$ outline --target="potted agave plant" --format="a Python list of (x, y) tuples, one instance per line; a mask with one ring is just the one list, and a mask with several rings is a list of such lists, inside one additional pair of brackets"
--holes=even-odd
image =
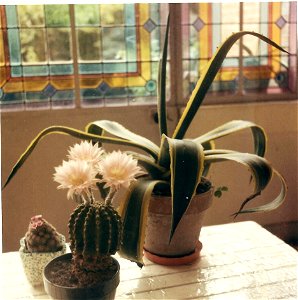
[[(177, 237), (183, 220), (194, 211), (199, 214), (203, 215), (205, 210), (210, 206), (212, 192), (201, 179), (208, 176), (208, 171), (211, 165), (219, 162), (230, 161), (238, 163), (249, 170), (254, 180), (254, 194), (245, 196), (236, 215), (246, 213), (269, 211), (278, 207), (285, 198), (287, 188), (284, 179), (271, 165), (264, 157), (266, 149), (266, 136), (263, 128), (249, 121), (233, 120), (205, 134), (194, 139), (186, 139), (185, 135), (220, 67), (229, 50), (236, 41), (245, 35), (252, 35), (272, 45), (281, 51), (285, 51), (279, 45), (260, 34), (254, 32), (244, 31), (232, 34), (217, 50), (201, 75), (190, 97), (186, 107), (172, 135), (167, 130), (166, 88), (166, 70), (169, 27), (169, 21), (166, 30), (164, 47), (160, 63), (159, 76), (158, 114), (160, 137), (159, 146), (146, 138), (132, 132), (116, 122), (105, 120), (95, 121), (87, 125), (84, 131), (62, 126), (53, 126), (45, 129), (39, 133), (14, 166), (6, 184), (10, 181), (32, 152), (38, 143), (44, 136), (54, 133), (65, 133), (77, 138), (91, 140), (95, 143), (107, 143), (130, 146), (147, 154), (141, 154), (138, 150), (132, 153), (142, 167), (147, 171), (148, 175), (137, 180), (131, 187), (121, 203), (119, 210), (123, 223), (123, 241), (120, 251), (121, 256), (142, 264), (143, 247), (155, 256), (184, 257), (192, 256), (193, 253), (199, 252), (200, 244), (197, 243), (200, 227), (190, 222), (190, 227), (185, 231), (193, 234), (192, 246), (180, 251), (176, 255), (170, 250), (175, 240), (183, 245), (185, 241)], [(145, 234), (154, 231), (150, 225), (156, 223), (150, 219), (152, 213), (160, 214), (158, 207), (163, 206), (161, 199), (164, 194), (170, 200), (165, 200), (170, 207), (167, 211), (169, 218), (169, 224), (156, 225), (158, 229), (167, 227), (166, 232), (166, 237), (163, 237), (165, 252), (155, 254), (151, 247), (151, 242), (157, 239), (153, 236), (145, 239)], [(250, 130), (254, 141), (254, 153), (244, 153), (228, 149), (215, 149), (215, 140), (243, 130)], [(245, 206), (266, 188), (273, 176), (278, 177), (280, 184), (280, 194), (269, 203), (258, 207), (249, 208)], [(210, 195), (204, 195), (205, 201), (196, 201), (203, 205), (200, 209), (194, 208), (196, 195), (202, 192)], [(159, 198), (151, 202), (152, 194), (156, 194)], [(157, 203), (157, 209), (154, 208), (153, 202)]]
[[(113, 206), (113, 201), (117, 190), (121, 187), (127, 188), (136, 177), (143, 174), (135, 159), (125, 153), (119, 152), (106, 153), (97, 145), (85, 141), (70, 148), (68, 161), (63, 161), (62, 165), (55, 168), (54, 180), (60, 184), (57, 188), (68, 189), (67, 198), (75, 200), (78, 204), (71, 215), (68, 224), (71, 253), (67, 253), (52, 260), (44, 267), (44, 285), (47, 293), (57, 299), (114, 299), (116, 290), (120, 279), (119, 275), (120, 267), (116, 259), (111, 256), (119, 250), (122, 240), (122, 222), (120, 216)], [(95, 197), (94, 192), (96, 185), (104, 183), (104, 188), (108, 190), (104, 199)]]

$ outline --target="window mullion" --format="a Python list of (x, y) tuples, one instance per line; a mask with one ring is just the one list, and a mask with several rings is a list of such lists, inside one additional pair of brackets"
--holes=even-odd
[[(241, 37), (239, 41), (239, 72), (238, 89), (238, 93), (239, 95), (243, 95), (244, 86), (243, 69), (243, 37)], [(239, 5), (240, 5), (239, 14), (240, 14), (239, 19), (239, 30), (242, 31), (243, 31), (243, 2), (240, 2)]]
[(170, 4), (169, 8), (170, 12), (170, 37), (169, 41), (170, 45), (169, 49), (170, 53), (170, 80), (171, 84), (170, 88), (171, 96), (171, 104), (179, 109), (182, 104), (186, 104), (183, 101), (183, 78), (182, 73), (183, 75), (182, 58), (182, 41), (181, 18), (181, 4), (176, 3), (174, 4)]
[(74, 6), (75, 5), (71, 4), (69, 5), (70, 21), (71, 32), (72, 46), (72, 50), (74, 79), (75, 100), (75, 107), (80, 108), (81, 106), (80, 86), (79, 73), (78, 57), (76, 33), (75, 24), (75, 11)]

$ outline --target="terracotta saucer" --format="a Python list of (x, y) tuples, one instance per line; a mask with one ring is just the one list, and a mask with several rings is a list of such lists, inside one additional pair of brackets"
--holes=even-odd
[(144, 249), (144, 256), (151, 261), (157, 264), (171, 266), (176, 266), (181, 265), (190, 264), (197, 260), (199, 258), (201, 249), (202, 249), (202, 243), (198, 241), (195, 250), (191, 253), (185, 256), (173, 257), (160, 256), (152, 253)]

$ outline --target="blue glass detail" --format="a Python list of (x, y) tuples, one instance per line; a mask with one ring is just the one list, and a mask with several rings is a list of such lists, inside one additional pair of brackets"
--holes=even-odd
[(62, 64), (60, 65), (50, 65), (50, 74), (53, 75), (72, 75), (73, 73), (73, 64)]
[(126, 45), (126, 49), (127, 61), (136, 61), (137, 59), (137, 52), (136, 33), (136, 28), (134, 27), (128, 27), (125, 29)]
[(45, 76), (49, 75), (49, 69), (47, 65), (41, 65), (39, 66), (24, 66), (23, 69), (23, 75), (26, 76)]
[(137, 63), (133, 62), (129, 63), (127, 63), (127, 71), (128, 73), (133, 72), (137, 72)]
[(43, 91), (43, 94), (47, 96), (47, 97), (51, 97), (55, 94), (57, 90), (50, 84), (48, 84)]
[(197, 18), (195, 22), (194, 21), (193, 25), (196, 30), (197, 31), (199, 32), (204, 26), (205, 24), (201, 18)]
[(23, 75), (22, 68), (21, 66), (12, 66), (10, 72), (11, 72), (11, 76), (14, 77), (21, 77)]
[(110, 91), (110, 89), (109, 85), (105, 82), (103, 82), (98, 86), (98, 90), (102, 93), (105, 94), (109, 89)]
[(149, 80), (148, 82), (147, 80), (146, 87), (146, 88), (150, 93), (156, 91), (156, 89), (157, 85), (155, 80)]
[(26, 102), (44, 102), (49, 101), (49, 97), (43, 93), (37, 92), (26, 92), (25, 95)]
[(73, 102), (75, 98), (74, 91), (72, 90), (65, 90), (61, 91), (57, 91), (51, 98), (52, 101), (56, 101), (67, 100)]
[(125, 24), (130, 26), (134, 26), (135, 24), (135, 5), (133, 4), (126, 4), (125, 7)]
[(24, 99), (24, 93), (5, 93), (3, 94), (1, 102), (4, 104), (18, 104), (23, 103)]
[(96, 99), (104, 97), (102, 96), (102, 92), (98, 89), (82, 89), (81, 91), (81, 95), (84, 100), (89, 99)]
[(6, 16), (7, 24), (7, 28), (16, 28), (18, 27), (18, 23), (16, 11), (16, 6), (14, 5), (7, 5), (5, 6)]
[(21, 61), (20, 48), (20, 42), (18, 33), (18, 29), (8, 29), (8, 39), (10, 58), (10, 64), (13, 66), (20, 65)]
[(102, 68), (103, 70), (102, 64), (98, 63), (89, 63), (91, 64), (84, 63), (86, 64), (81, 63), (80, 65), (79, 63), (79, 73), (82, 74), (98, 74), (102, 73)]
[(126, 71), (126, 64), (124, 63), (105, 63), (104, 66), (104, 73), (125, 73)]

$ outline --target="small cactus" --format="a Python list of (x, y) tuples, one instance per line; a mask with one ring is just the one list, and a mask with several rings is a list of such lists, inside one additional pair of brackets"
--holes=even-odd
[(69, 226), (70, 247), (73, 254), (73, 258), (75, 265), (88, 270), (92, 270), (105, 269), (110, 264), (111, 260), (110, 256), (116, 253), (120, 248), (122, 233), (122, 223), (121, 218), (114, 208), (111, 205), (95, 202), (91, 203), (81, 204), (75, 209), (70, 218), (68, 228)]
[(28, 252), (54, 252), (59, 251), (63, 248), (62, 242), (59, 236), (59, 234), (54, 227), (43, 218), (42, 215), (38, 215), (31, 218), (28, 230), (25, 235), (25, 247)]

